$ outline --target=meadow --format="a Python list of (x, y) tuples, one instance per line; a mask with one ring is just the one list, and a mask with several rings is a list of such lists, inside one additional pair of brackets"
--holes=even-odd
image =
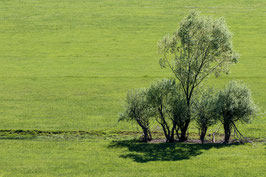
[[(67, 0), (22, 0), (0, 0), (0, 130), (24, 130), (105, 132), (100, 135), (81, 136), (64, 135), (56, 137), (36, 136), (8, 136), (0, 131), (0, 176), (261, 176), (265, 175), (266, 155), (265, 151), (266, 109), (266, 2), (262, 0), (208, 0), (204, 1), (190, 0), (171, 1), (167, 0), (144, 1), (136, 0), (77, 0), (73, 1)], [(192, 9), (197, 9), (204, 15), (216, 17), (224, 17), (230, 30), (234, 35), (233, 40), (234, 48), (240, 55), (239, 63), (231, 67), (231, 73), (217, 79), (212, 77), (204, 84), (213, 86), (218, 89), (222, 87), (232, 79), (242, 80), (251, 88), (254, 99), (260, 108), (259, 116), (249, 125), (238, 125), (245, 136), (258, 140), (252, 144), (240, 145), (198, 145), (178, 143), (172, 145), (162, 144), (143, 144), (130, 141), (140, 135), (136, 134), (124, 135), (138, 130), (134, 124), (117, 122), (117, 115), (123, 108), (123, 102), (128, 89), (149, 86), (155, 79), (173, 76), (169, 71), (160, 69), (156, 43), (166, 34), (175, 31), (181, 19)], [(192, 133), (198, 131), (192, 126)]]

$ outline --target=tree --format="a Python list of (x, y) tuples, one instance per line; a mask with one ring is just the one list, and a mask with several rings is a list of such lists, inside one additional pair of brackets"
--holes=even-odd
[(147, 100), (147, 89), (135, 89), (137, 90), (132, 90), (128, 91), (125, 104), (125, 109), (123, 113), (120, 113), (119, 117), (119, 121), (125, 120), (128, 121), (133, 121), (135, 122), (142, 128), (143, 132), (143, 142), (147, 142), (152, 140), (152, 137), (150, 129), (150, 121), (152, 113), (150, 105)]
[(205, 137), (205, 136), (209, 127), (213, 125), (217, 122), (218, 116), (216, 113), (215, 109), (215, 105), (217, 101), (217, 97), (216, 96), (211, 89), (206, 90), (208, 91), (204, 91), (199, 101), (195, 104), (196, 112), (196, 123), (199, 130), (200, 135), (200, 139), (203, 145)]
[(251, 95), (251, 93), (247, 86), (236, 81), (231, 81), (224, 90), (221, 90), (218, 95), (218, 98), (216, 104), (216, 109), (219, 115), (220, 115), (220, 119), (224, 127), (224, 130), (225, 134), (224, 143), (228, 143), (229, 141), (232, 129), (233, 127), (241, 136), (241, 134), (238, 130), (235, 123), (239, 121), (246, 123), (250, 122), (251, 118), (256, 115), (256, 110), (257, 110), (256, 106), (253, 101)]
[(167, 79), (163, 79), (155, 82), (151, 85), (148, 91), (148, 100), (151, 105), (153, 108), (154, 113), (156, 120), (161, 126), (163, 130), (166, 140), (166, 142), (174, 142), (174, 139), (176, 124), (173, 120), (171, 116), (169, 116), (170, 110), (169, 105), (169, 101), (173, 93), (176, 89), (176, 84), (174, 80)]
[(236, 63), (239, 55), (233, 50), (232, 41), (232, 36), (227, 27), (223, 19), (215, 19), (208, 17), (200, 16), (195, 10), (182, 20), (178, 30), (171, 35), (165, 36), (158, 44), (159, 52), (161, 55), (160, 64), (162, 68), (168, 68), (172, 71), (174, 75), (179, 81), (182, 87), (182, 89), (185, 95), (187, 107), (188, 107), (186, 124), (181, 134), (181, 140), (184, 141), (187, 139), (186, 134), (187, 129), (191, 120), (191, 109), (193, 93), (197, 88), (210, 74), (214, 73), (218, 77), (222, 72), (229, 73), (229, 67), (232, 63)]

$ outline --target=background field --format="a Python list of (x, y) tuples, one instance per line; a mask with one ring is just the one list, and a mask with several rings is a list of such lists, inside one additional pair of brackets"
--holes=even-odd
[[(149, 0), (145, 1), (137, 0), (74, 0), (38, 0), (0, 0), (0, 129), (47, 130), (68, 130), (135, 131), (136, 127), (128, 123), (117, 123), (117, 114), (122, 108), (122, 102), (128, 89), (148, 86), (154, 79), (172, 76), (166, 71), (161, 69), (158, 64), (157, 43), (165, 34), (173, 32), (177, 27), (180, 20), (192, 9), (199, 9), (202, 14), (217, 17), (224, 17), (230, 29), (234, 34), (233, 42), (236, 51), (242, 55), (238, 64), (232, 67), (231, 74), (218, 79), (210, 78), (208, 84), (220, 88), (231, 79), (239, 79), (248, 84), (252, 91), (254, 99), (261, 109), (260, 115), (252, 124), (241, 128), (245, 135), (265, 141), (266, 121), (265, 113), (266, 101), (266, 0), (208, 0), (204, 1), (192, 0), (187, 1)], [(120, 157), (123, 152), (128, 153), (129, 149), (114, 149), (107, 147), (113, 139), (103, 137), (99, 140), (81, 140), (35, 139), (0, 139), (0, 177), (2, 172), (4, 176), (23, 175), (35, 175), (52, 176), (62, 174), (92, 176), (100, 176), (101, 166), (107, 176), (146, 176), (151, 175), (164, 176), (176, 174), (184, 175), (190, 166), (193, 170), (187, 173), (202, 176), (207, 175), (235, 176), (252, 174), (260, 176), (266, 172), (263, 168), (265, 164), (265, 144), (261, 143), (254, 147), (249, 145), (233, 147), (212, 148), (209, 152), (203, 149), (204, 153), (189, 160), (182, 160), (170, 159), (145, 162), (144, 166), (132, 158), (126, 159)], [(209, 167), (208, 172), (201, 172), (203, 166)], [(239, 164), (230, 165), (230, 162), (239, 160)], [(170, 174), (164, 173), (165, 169), (172, 170)], [(220, 167), (212, 173), (214, 165)], [(222, 173), (228, 165), (224, 175)], [(36, 161), (41, 164), (36, 166)]]

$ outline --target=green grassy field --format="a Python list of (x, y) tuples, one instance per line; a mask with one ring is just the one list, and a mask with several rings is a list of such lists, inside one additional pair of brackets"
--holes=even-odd
[[(230, 29), (234, 34), (233, 42), (236, 50), (241, 56), (238, 63), (232, 67), (230, 75), (216, 79), (210, 78), (207, 84), (220, 88), (231, 79), (239, 79), (248, 84), (252, 91), (254, 99), (260, 108), (260, 115), (249, 125), (239, 127), (246, 136), (258, 139), (263, 142), (253, 145), (220, 146), (214, 147), (210, 145), (200, 146), (178, 144), (172, 145), (145, 145), (133, 143), (136, 147), (122, 138), (114, 138), (107, 136), (72, 139), (64, 138), (0, 138), (0, 176), (127, 176), (263, 176), (266, 172), (263, 168), (266, 164), (265, 144), (266, 118), (265, 112), (266, 108), (266, 4), (265, 0), (208, 0), (204, 1), (190, 0), (169, 1), (165, 0), (148, 1), (132, 0), (94, 0), (74, 0), (48, 0), (44, 1), (36, 0), (0, 0), (0, 130), (16, 129), (56, 131), (61, 130), (70, 131), (74, 130), (95, 131), (136, 131), (136, 127), (129, 123), (117, 123), (117, 114), (122, 108), (122, 103), (128, 89), (148, 86), (154, 79), (172, 76), (169, 72), (161, 69), (158, 63), (157, 43), (165, 34), (173, 32), (177, 27), (180, 20), (192, 9), (197, 9), (204, 15), (210, 15), (216, 17), (224, 17)], [(184, 159), (181, 151), (189, 151)], [(172, 149), (165, 155), (161, 150)], [(121, 141), (116, 146), (111, 140)], [(131, 135), (127, 139), (136, 137)]]

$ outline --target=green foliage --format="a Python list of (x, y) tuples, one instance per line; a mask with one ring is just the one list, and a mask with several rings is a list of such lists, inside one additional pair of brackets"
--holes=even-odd
[(217, 115), (215, 111), (215, 105), (217, 101), (217, 97), (214, 93), (212, 89), (208, 89), (203, 92), (199, 100), (196, 104), (196, 121), (198, 126), (200, 127), (204, 125), (208, 126), (208, 127), (216, 123), (217, 119)]
[(162, 106), (163, 111), (169, 110), (168, 109), (168, 107), (167, 107), (169, 100), (171, 97), (176, 88), (176, 84), (174, 80), (170, 79), (165, 79), (165, 78), (161, 80), (157, 80), (152, 83), (148, 90), (148, 100), (152, 106), (153, 105), (156, 109), (161, 109)]
[(137, 121), (141, 121), (144, 126), (147, 126), (148, 124), (148, 118), (150, 117), (151, 113), (149, 105), (147, 99), (147, 90), (145, 89), (137, 89), (133, 90), (129, 90), (126, 97), (125, 106), (125, 111), (119, 115), (119, 121), (126, 120), (128, 120), (133, 121), (131, 120)]
[(222, 117), (221, 120), (223, 123), (228, 121), (234, 123), (232, 122), (240, 121), (244, 123), (249, 123), (254, 115), (255, 117), (257, 108), (251, 96), (251, 92), (249, 88), (244, 84), (240, 83), (236, 81), (231, 81), (226, 87), (225, 89), (220, 91), (218, 95), (218, 99), (216, 103), (216, 110), (221, 117)]
[(161, 67), (169, 67), (173, 73), (180, 82), (183, 87), (185, 94), (191, 97), (194, 89), (208, 76), (213, 72), (217, 77), (222, 72), (229, 73), (229, 67), (232, 63), (236, 63), (239, 55), (233, 50), (232, 41), (232, 36), (227, 27), (223, 19), (214, 19), (209, 17), (201, 16), (193, 10), (189, 15), (182, 20), (178, 30), (171, 35), (165, 36), (158, 44), (160, 54), (162, 55), (160, 62)]

